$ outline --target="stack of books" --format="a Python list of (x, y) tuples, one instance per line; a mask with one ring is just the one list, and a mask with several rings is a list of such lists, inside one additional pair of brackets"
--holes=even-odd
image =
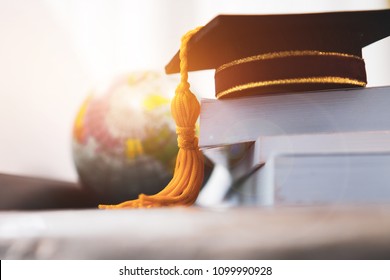
[(216, 167), (199, 197), (199, 204), (212, 204), (225, 202), (241, 205), (304, 205), (350, 203), (390, 203), (390, 87), (370, 88), (309, 92), (286, 94), (271, 94), (220, 100), (202, 100), (200, 122), (200, 146), (206, 156), (213, 161)]

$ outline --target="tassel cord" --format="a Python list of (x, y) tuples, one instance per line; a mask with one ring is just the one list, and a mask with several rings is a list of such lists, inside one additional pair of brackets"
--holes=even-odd
[(180, 52), (180, 82), (175, 92), (175, 95), (171, 103), (171, 112), (177, 126), (178, 142), (179, 150), (175, 167), (174, 176), (165, 188), (155, 195), (150, 195), (140, 194), (138, 199), (128, 201), (115, 205), (99, 205), (99, 208), (108, 209), (133, 208), (144, 208), (168, 206), (189, 206), (194, 203), (198, 195), (203, 180), (204, 172), (204, 163), (203, 156), (198, 147), (198, 140), (195, 134), (195, 124), (200, 112), (200, 105), (196, 97), (190, 90), (190, 85), (188, 82), (188, 74), (187, 45), (192, 35), (199, 31), (200, 27), (189, 32), (182, 37)]

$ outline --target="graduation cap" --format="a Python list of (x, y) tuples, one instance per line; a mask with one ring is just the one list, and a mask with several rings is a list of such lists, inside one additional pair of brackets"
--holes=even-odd
[(172, 115), (175, 120), (177, 128), (179, 150), (173, 179), (161, 192), (150, 196), (141, 194), (138, 199), (127, 201), (117, 205), (100, 205), (99, 208), (128, 208), (174, 206), (188, 206), (195, 202), (203, 180), (203, 156), (199, 149), (195, 131), (195, 124), (200, 112), (200, 106), (187, 81), (189, 71), (208, 69), (216, 69), (215, 78), (217, 98), (258, 93), (267, 93), (298, 90), (310, 90), (332, 88), (366, 86), (365, 65), (361, 55), (363, 47), (390, 35), (390, 9), (380, 11), (350, 12), (292, 15), (226, 15), (218, 16), (202, 28), (194, 29), (183, 36), (180, 50), (166, 67), (166, 73), (181, 73), (181, 80), (171, 104)]
[[(364, 60), (362, 58), (362, 48), (390, 35), (390, 10), (379, 10), (375, 11), (340, 12), (308, 14), (268, 15), (220, 15), (215, 18), (194, 35), (188, 43), (188, 71), (215, 69), (215, 89), (217, 98), (238, 96), (251, 94), (296, 91), (365, 86), (367, 82)], [(165, 68), (167, 74), (179, 72), (180, 59), (178, 52)]]

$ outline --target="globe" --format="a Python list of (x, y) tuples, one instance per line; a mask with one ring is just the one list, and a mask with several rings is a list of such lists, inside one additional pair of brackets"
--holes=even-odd
[(140, 193), (153, 194), (163, 189), (172, 177), (177, 153), (178, 152), (175, 128), (175, 124), (170, 114), (170, 101), (177, 83), (157, 72), (148, 71), (132, 73), (118, 78), (106, 91), (92, 94), (88, 96), (80, 108), (74, 123), (72, 148), (75, 165), (82, 185), (95, 193), (101, 203), (111, 204), (137, 198)]

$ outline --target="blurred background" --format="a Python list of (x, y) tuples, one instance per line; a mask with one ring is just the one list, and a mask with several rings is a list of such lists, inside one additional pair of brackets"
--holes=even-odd
[[(81, 104), (90, 91), (107, 87), (114, 77), (136, 70), (154, 70), (163, 71), (165, 65), (179, 48), (181, 36), (187, 31), (197, 26), (205, 24), (218, 14), (253, 14), (314, 12), (381, 9), (390, 8), (390, 0), (338, 0), (334, 1), (280, 0), (275, 1), (223, 0), (215, 1), (197, 0), (36, 0), (0, 0), (0, 173), (16, 174), (50, 178), (71, 181), (76, 181), (77, 177), (72, 158), (71, 147), (73, 121)], [(390, 37), (364, 49), (363, 54), (366, 62), (369, 86), (390, 85)], [(213, 72), (190, 74), (190, 80), (196, 93), (201, 97), (214, 98)]]

